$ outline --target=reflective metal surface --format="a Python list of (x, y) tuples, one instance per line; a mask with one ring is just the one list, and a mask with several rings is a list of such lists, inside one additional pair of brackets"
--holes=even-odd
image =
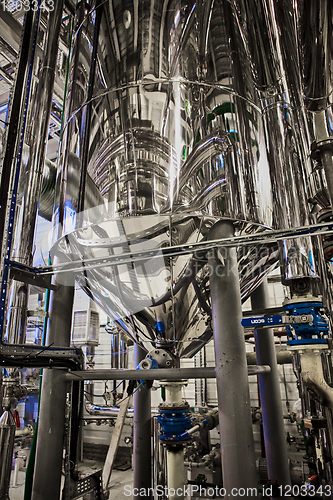
[[(58, 174), (58, 195), (54, 217), (55, 239), (67, 235), (52, 251), (53, 259), (84, 259), (144, 248), (158, 249), (166, 246), (198, 241), (206, 237), (211, 226), (221, 217), (241, 222), (238, 231), (257, 232), (259, 225), (270, 228), (272, 219), (271, 193), (267, 169), (263, 130), (253, 84), (248, 77), (245, 48), (240, 66), (245, 71), (236, 88), (222, 3), (209, 2), (127, 2), (113, 1), (90, 10), (82, 4), (78, 4), (71, 72), (72, 80), (69, 88), (62, 154)], [(78, 276), (80, 283), (122, 328), (125, 332), (148, 347), (156, 338), (173, 343), (176, 355), (189, 355), (211, 337), (209, 293), (209, 278), (201, 258), (188, 256), (162, 258), (158, 261), (91, 270)], [(240, 265), (242, 294), (245, 299), (262, 277), (277, 261), (277, 248), (267, 248), (265, 257), (260, 257), (260, 246), (240, 252)], [(90, 179), (105, 203), (94, 210), (88, 210), (91, 194)], [(166, 329), (164, 334), (155, 333), (155, 323), (162, 320)], [(82, 167), (87, 169), (85, 190), (79, 180)], [(84, 147), (88, 131), (89, 147)], [(97, 21), (98, 8), (102, 13)], [(95, 75), (90, 71), (95, 64)]]
[[(61, 157), (58, 169), (54, 226), (53, 263), (98, 258), (204, 240), (213, 224), (222, 218), (235, 221), (237, 234), (257, 232), (262, 227), (278, 229), (310, 225), (308, 186), (310, 182), (309, 135), (302, 95), (301, 38), (299, 34), (301, 22), (294, 1), (286, 0), (282, 6), (276, 0), (192, 1), (143, 2), (114, 0), (106, 3), (78, 4)], [(191, 355), (198, 344), (210, 338), (209, 279), (204, 255), (165, 257), (158, 260), (84, 270), (76, 276), (86, 290), (131, 337), (145, 345), (157, 340), (173, 342), (176, 355)], [(279, 258), (277, 245), (262, 249), (255, 246), (239, 251), (238, 260), (242, 298), (246, 298)], [(283, 276), (286, 281), (302, 277), (316, 277), (311, 239), (304, 236), (279, 245)], [(155, 331), (155, 324), (164, 321), (165, 332)]]
[[(58, 49), (58, 39), (62, 21), (63, 1), (59, 0), (52, 16), (49, 16), (48, 30), (45, 45), (43, 64), (40, 72), (38, 88), (31, 99), (31, 107), (30, 111), (32, 120), (31, 133), (28, 139), (30, 147), (28, 163), (25, 171), (21, 173), (23, 188), (20, 217), (19, 216), (15, 255), (16, 259), (25, 264), (31, 265), (33, 258), (33, 248), (35, 228), (42, 183), (47, 140), (49, 132), (49, 126)], [(8, 338), (10, 343), (24, 343), (26, 334), (28, 294), (28, 287), (25, 283), (14, 282), (10, 294), (10, 301), (8, 311)]]
[(1, 459), (0, 464), (0, 498), (3, 500), (9, 499), (9, 491), (14, 448), (15, 432), (16, 428), (14, 416), (12, 409), (7, 409), (2, 414), (0, 418), (0, 455)]
[[(160, 251), (160, 256), (142, 261), (119, 265), (94, 268), (82, 266), (75, 276), (87, 293), (91, 295), (116, 323), (121, 329), (136, 341), (141, 341), (147, 350), (151, 350), (151, 342), (165, 341), (174, 346), (175, 352), (178, 356), (189, 356), (210, 339), (212, 335), (210, 323), (211, 310), (210, 306), (209, 279), (210, 270), (207, 261), (206, 252), (196, 252), (192, 255), (181, 255), (173, 257), (164, 257)], [(182, 215), (168, 216), (155, 215), (140, 217), (119, 218), (113, 221), (107, 220), (73, 232), (60, 240), (51, 253), (57, 257), (57, 262), (80, 261), (98, 257), (102, 259), (112, 255), (120, 255), (124, 253), (134, 253), (148, 249), (157, 251), (172, 245), (196, 242), (205, 239), (216, 219), (200, 214)], [(238, 254), (241, 291), (244, 301), (269, 270), (276, 265), (278, 258), (278, 250), (276, 244), (240, 248)], [(57, 276), (58, 282), (69, 283), (73, 278), (71, 272)], [(155, 331), (157, 321), (165, 323), (165, 333)], [(249, 229), (239, 226), (239, 234)], [(254, 225), (252, 231), (260, 229)]]
[[(277, 1), (251, 1), (235, 0), (233, 14), (238, 21), (251, 61), (252, 76), (260, 98), (264, 125), (269, 168), (273, 191), (273, 227), (294, 227), (309, 223), (309, 210), (306, 184), (310, 169), (307, 145), (303, 136), (304, 132), (303, 128), (302, 76), (299, 64), (297, 14), (294, 1), (287, 0), (282, 4)], [(306, 276), (314, 277), (316, 273), (313, 263), (313, 250), (309, 237), (285, 243), (281, 249), (282, 277), (287, 281)]]

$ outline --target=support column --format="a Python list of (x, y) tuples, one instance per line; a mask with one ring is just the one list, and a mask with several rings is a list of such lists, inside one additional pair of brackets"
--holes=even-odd
[[(230, 496), (232, 488), (249, 488), (257, 486), (251, 412), (244, 333), (241, 323), (242, 312), (236, 248), (226, 248), (218, 255), (217, 249), (211, 252), (209, 256), (210, 284), (212, 307), (218, 403), (222, 461), (223, 484)], [(229, 238), (234, 236), (234, 228), (232, 223), (228, 221), (219, 221), (212, 229), (209, 235), (209, 239)], [(241, 498), (240, 495), (232, 498)]]
[[(134, 395), (134, 427), (133, 448), (134, 474), (133, 487), (139, 489), (144, 488), (145, 492), (152, 486), (151, 457), (151, 395), (150, 390), (145, 387), (141, 387)], [(134, 363), (135, 367), (139, 364), (141, 360), (145, 358), (146, 352), (139, 346), (135, 343), (134, 350)], [(151, 495), (137, 495), (140, 497), (151, 498)]]
[[(258, 365), (269, 365), (272, 370), (264, 375), (259, 375), (259, 387), (262, 412), (265, 449), (267, 459), (268, 473), (269, 480), (280, 485), (290, 485), (291, 481), (288, 463), (286, 439), (284, 426), (282, 405), (277, 361), (275, 347), (273, 329), (257, 329), (255, 333), (255, 337), (257, 360)], [(267, 279), (252, 293), (251, 298), (252, 310), (263, 309), (270, 307)]]
[[(63, 369), (54, 368), (43, 371), (39, 422), (33, 486), (32, 500), (59, 500), (60, 496), (61, 476), (63, 457), (66, 401), (67, 388)], [(46, 345), (53, 344), (57, 346), (69, 347), (70, 339), (74, 290), (74, 286), (66, 286), (57, 284), (57, 291), (52, 293), (50, 320)]]

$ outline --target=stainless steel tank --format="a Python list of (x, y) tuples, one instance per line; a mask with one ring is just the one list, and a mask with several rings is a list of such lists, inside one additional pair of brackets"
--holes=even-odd
[[(277, 161), (278, 155), (269, 149), (269, 138), (274, 137), (274, 147), (284, 131), (270, 121), (281, 118), (280, 108), (268, 107), (263, 121), (258, 80), (253, 73), (256, 61), (251, 60), (248, 39), (243, 37), (243, 19), (238, 18), (242, 6), (237, 10), (224, 1), (158, 1), (116, 0), (91, 4), (78, 3), (61, 155), (57, 179), (57, 198), (54, 215), (54, 245), (51, 252), (53, 262), (75, 262), (82, 265), (76, 277), (80, 284), (125, 332), (148, 349), (157, 343), (173, 343), (175, 353), (179, 356), (192, 356), (211, 336), (209, 286), (209, 272), (205, 255), (163, 257), (159, 249), (204, 240), (217, 219), (234, 220), (237, 234), (251, 234), (266, 228), (292, 227), (305, 221), (304, 209), (304, 191), (300, 191), (300, 201), (291, 204), (296, 174), (303, 175), (299, 158), (293, 151), (293, 134), (282, 145), (287, 161)], [(274, 244), (268, 247), (253, 246), (239, 250), (238, 269), (243, 301), (279, 259), (278, 247)], [(309, 252), (311, 245), (307, 242), (296, 249), (292, 259), (287, 251), (285, 266), (298, 277), (300, 272), (311, 277), (314, 273)], [(142, 251), (155, 250), (156, 257), (115, 266), (101, 263), (99, 267), (86, 269), (83, 262)], [(63, 280), (72, 279), (70, 275), (61, 275)], [(92, 208), (91, 199), (96, 199), (96, 206)], [(272, 179), (282, 181), (272, 186)], [(301, 208), (301, 218), (296, 213)]]

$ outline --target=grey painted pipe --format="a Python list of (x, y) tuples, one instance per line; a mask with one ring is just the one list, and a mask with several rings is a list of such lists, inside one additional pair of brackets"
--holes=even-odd
[[(222, 463), (223, 483), (229, 496), (233, 488), (239, 488), (255, 487), (257, 483), (251, 413), (247, 363), (245, 346), (244, 331), (241, 325), (242, 311), (236, 248), (224, 249), (223, 262), (214, 250), (209, 253), (210, 279), (216, 372)], [(221, 221), (215, 224), (208, 235), (209, 239), (217, 239), (234, 237), (234, 228), (232, 223), (228, 221)], [(233, 498), (241, 498), (241, 495)]]
[[(291, 364), (292, 362), (292, 353), (289, 351), (285, 350), (281, 350), (276, 352), (276, 358), (277, 364)], [(247, 352), (246, 354), (247, 360), (247, 364), (250, 365), (256, 365), (257, 363), (257, 357), (256, 352)], [(263, 331), (265, 332), (268, 330), (266, 329)]]
[[(44, 369), (43, 373), (37, 442), (34, 477), (32, 495), (32, 500), (59, 500), (60, 494), (62, 464), (63, 460), (63, 442), (65, 426), (67, 384), (63, 369)], [(52, 293), (50, 312), (49, 330), (46, 342), (48, 346), (54, 342), (65, 347), (70, 345), (70, 340), (72, 317), (72, 310), (74, 294), (74, 287), (68, 287), (58, 284), (57, 291)]]
[[(149, 388), (145, 387), (141, 387), (134, 395), (134, 415), (133, 438), (133, 487), (145, 492), (148, 492), (151, 487), (152, 480), (151, 459), (151, 392)], [(134, 365), (136, 366), (146, 357), (146, 352), (139, 345), (135, 344), (134, 349)], [(139, 497), (152, 498), (148, 494), (138, 495)]]
[[(68, 372), (63, 376), (67, 381), (90, 380), (165, 380), (197, 379), (210, 378), (216, 378), (216, 372), (214, 367), (207, 367), (205, 368), (182, 368), (164, 369), (142, 370), (129, 369), (121, 370), (98, 370), (76, 371)], [(255, 366), (248, 366), (248, 375), (268, 373), (271, 370), (269, 366)]]
[[(255, 340), (258, 363), (264, 365), (269, 364), (271, 368), (271, 372), (264, 377), (259, 375), (259, 387), (262, 411), (264, 438), (268, 469), (269, 480), (280, 485), (285, 486), (291, 484), (290, 472), (288, 462), (286, 439), (283, 416), (279, 376), (276, 355), (273, 329), (257, 329), (255, 333)], [(251, 303), (253, 309), (270, 307), (267, 280), (266, 278), (263, 283), (255, 290), (251, 296)]]

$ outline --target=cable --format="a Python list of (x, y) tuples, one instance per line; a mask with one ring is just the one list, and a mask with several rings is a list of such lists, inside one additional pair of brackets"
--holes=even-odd
[[(95, 397), (103, 397), (104, 399), (104, 394), (102, 395), (98, 395), (91, 393), (87, 391), (84, 391), (86, 395), (87, 394)], [(125, 381), (121, 381), (114, 389), (109, 392), (111, 393), (116, 391), (116, 389)]]
[(129, 394), (128, 396), (121, 400), (122, 401), (116, 402), (119, 404), (123, 402), (128, 399), (133, 395), (143, 386), (144, 382), (145, 381), (142, 381), (133, 393)]

